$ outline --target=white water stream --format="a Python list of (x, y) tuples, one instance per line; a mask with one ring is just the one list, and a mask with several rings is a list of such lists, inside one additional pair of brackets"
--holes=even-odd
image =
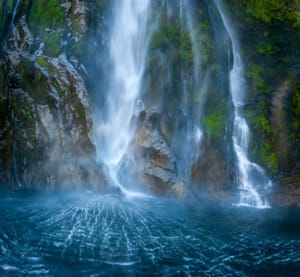
[(221, 1), (215, 0), (215, 3), (222, 19), (225, 28), (231, 40), (233, 56), (233, 65), (230, 74), (230, 89), (234, 110), (234, 127), (232, 136), (234, 149), (236, 155), (238, 166), (238, 179), (240, 191), (240, 202), (236, 205), (247, 206), (253, 206), (259, 208), (267, 208), (269, 206), (264, 196), (259, 194), (258, 190), (265, 190), (271, 185), (271, 181), (267, 177), (261, 167), (249, 160), (247, 156), (249, 143), (249, 127), (242, 113), (244, 103), (243, 100), (245, 91), (244, 67), (242, 62), (240, 48), (234, 32), (228, 20), (224, 14)]
[(191, 173), (193, 164), (198, 158), (200, 154), (200, 147), (203, 136), (203, 132), (198, 123), (200, 117), (201, 104), (196, 108), (191, 106), (191, 100), (194, 96), (188, 91), (193, 89), (193, 93), (199, 92), (203, 85), (201, 82), (201, 51), (199, 42), (197, 39), (197, 25), (190, 0), (179, 0), (179, 6), (181, 25), (181, 32), (188, 32), (191, 44), (193, 60), (192, 83), (191, 87), (187, 86), (188, 81), (186, 80), (187, 76), (184, 72), (184, 68), (181, 68), (182, 98), (181, 108), (183, 112), (183, 115), (186, 119), (186, 125), (184, 129), (176, 133), (174, 141), (175, 147), (180, 145), (180, 150), (177, 154), (178, 158), (179, 175), (187, 184), (191, 184)]
[(109, 70), (109, 84), (106, 101), (106, 115), (97, 124), (95, 133), (98, 159), (102, 159), (108, 166), (113, 176), (116, 176), (116, 168), (126, 151), (132, 135), (132, 131), (130, 127), (130, 122), (137, 108), (139, 95), (141, 91), (141, 84), (143, 77), (150, 33), (148, 29), (148, 19), (150, 4), (150, 0), (124, 0), (113, 2), (112, 19), (110, 34), (109, 57), (111, 66)]
[(16, 1), (13, 11), (12, 16), (11, 25), (14, 25), (14, 22), (18, 8), (21, 1), (22, 0), (16, 0)]
[[(108, 69), (109, 83), (106, 95), (105, 116), (98, 121), (95, 132), (98, 159), (102, 159), (109, 168), (111, 176), (124, 192), (128, 193), (118, 180), (117, 175), (118, 165), (126, 152), (129, 143), (132, 137), (132, 129), (130, 123), (133, 116), (138, 110), (139, 97), (141, 92), (146, 59), (151, 32), (149, 26), (150, 0), (125, 0), (119, 1), (115, 0), (112, 4), (112, 19), (110, 32), (109, 57), (110, 65)], [(236, 205), (244, 205), (262, 208), (268, 207), (268, 203), (261, 192), (271, 185), (262, 168), (248, 159), (249, 128), (245, 119), (242, 114), (245, 89), (244, 70), (239, 45), (230, 23), (224, 14), (221, 1), (215, 0), (216, 6), (232, 43), (233, 61), (233, 66), (230, 72), (230, 89), (234, 110), (233, 146), (237, 161), (237, 173), (240, 192), (240, 202)], [(195, 91), (201, 87), (201, 65), (200, 60), (201, 50), (195, 35), (195, 24), (190, 3), (185, 0), (180, 0), (180, 7), (181, 19), (185, 20), (192, 44), (193, 60), (193, 84)], [(195, 153), (195, 146), (201, 140), (202, 134), (201, 130), (191, 122), (192, 126), (187, 129), (184, 135), (187, 141), (187, 145), (190, 145), (189, 149), (184, 149), (185, 154), (182, 158), (184, 169), (188, 164), (186, 157), (191, 158), (191, 153)], [(189, 105), (183, 102), (183, 112), (186, 113)], [(185, 180), (189, 175), (189, 170), (184, 170)], [(189, 139), (191, 134), (194, 139)]]

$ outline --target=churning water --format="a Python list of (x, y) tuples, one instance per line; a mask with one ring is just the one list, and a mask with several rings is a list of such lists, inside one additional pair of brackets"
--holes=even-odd
[(109, 195), (97, 195), (87, 192), (82, 192), (77, 195), (27, 195), (2, 194), (0, 198), (0, 276), (7, 276), (168, 276), (300, 276), (300, 209), (288, 210), (271, 209), (261, 210), (240, 207), (204, 205), (155, 198), (125, 198)]

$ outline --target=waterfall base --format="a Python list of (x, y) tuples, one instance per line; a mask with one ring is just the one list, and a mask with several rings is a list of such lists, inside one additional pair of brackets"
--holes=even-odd
[(154, 275), (198, 275), (209, 276), (213, 275), (252, 276), (299, 276), (300, 272), (299, 258), (300, 238), (300, 216), (299, 209), (279, 210), (261, 210), (211, 205), (205, 206), (186, 202), (166, 200), (154, 198), (140, 199), (121, 198), (109, 195), (103, 196), (92, 193), (82, 193), (70, 195), (33, 195), (29, 196), (6, 194), (0, 194), (0, 275), (53, 276), (59, 275), (70, 276), (76, 275), (87, 276), (112, 275), (124, 275), (128, 276), (153, 274)]

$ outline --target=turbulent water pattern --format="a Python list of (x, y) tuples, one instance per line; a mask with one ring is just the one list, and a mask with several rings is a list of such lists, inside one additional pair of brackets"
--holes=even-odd
[(114, 196), (98, 196), (89, 192), (78, 195), (37, 195), (33, 196), (1, 195), (0, 204), (0, 275), (23, 276), (99, 276), (107, 275), (128, 276), (289, 276), (300, 276), (300, 210), (258, 210), (245, 208), (204, 205), (175, 201), (152, 198), (125, 198)]

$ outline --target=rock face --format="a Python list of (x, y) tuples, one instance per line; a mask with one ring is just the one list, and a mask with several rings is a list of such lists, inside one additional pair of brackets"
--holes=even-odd
[(204, 191), (210, 194), (212, 198), (221, 199), (228, 195), (229, 191), (232, 191), (232, 186), (233, 182), (227, 182), (232, 178), (230, 175), (231, 172), (228, 168), (229, 165), (225, 158), (224, 153), (219, 149), (208, 144), (204, 149), (204, 151), (199, 158), (195, 163), (193, 167), (192, 174), (192, 179), (195, 189), (199, 188)]
[(291, 177), (283, 178), (281, 179), (281, 183), (282, 185), (277, 187), (277, 189), (270, 195), (270, 199), (269, 199), (271, 206), (282, 207), (295, 206), (299, 206), (300, 200), (300, 176), (299, 172), (294, 172)]
[[(298, 14), (299, 10), (299, 1), (265, 1), (257, 2), (234, 0), (227, 0), (225, 4), (229, 15), (234, 24), (244, 55), (243, 57), (247, 80), (248, 91), (245, 109), (245, 115), (252, 134), (250, 141), (249, 154), (252, 160), (263, 166), (269, 175), (278, 186), (274, 194), (292, 195), (296, 192), (295, 187), (299, 186), (296, 181), (300, 171), (299, 161), (300, 157), (300, 134), (299, 130), (300, 122), (300, 77), (299, 56), (300, 42), (299, 29), (300, 23)], [(270, 5), (281, 7), (278, 9), (265, 9)]]
[[(0, 183), (14, 186), (56, 187), (62, 184), (71, 186), (78, 184), (97, 189), (107, 189), (111, 181), (104, 165), (97, 161), (92, 133), (91, 108), (105, 108), (104, 92), (107, 88), (106, 71), (109, 67), (107, 31), (110, 23), (104, 11), (112, 1), (106, 0), (69, 0), (9, 1), (0, 1), (0, 118)], [(234, 170), (235, 162), (232, 145), (233, 111), (229, 90), (230, 51), (231, 47), (227, 33), (215, 10), (214, 1), (192, 1), (195, 12), (195, 41), (200, 44), (199, 71), (195, 65), (195, 46), (187, 22), (179, 22), (179, 1), (155, 1), (153, 16), (160, 17), (150, 43), (141, 98), (146, 109), (133, 119), (133, 138), (127, 153), (120, 164), (119, 175), (121, 182), (135, 189), (147, 190), (152, 193), (165, 196), (182, 196), (191, 190), (202, 190), (218, 198), (224, 198), (224, 192), (237, 193)], [(299, 63), (300, 51), (298, 6), (296, 1), (270, 1), (278, 4), (280, 8), (268, 10), (268, 2), (228, 0), (224, 2), (227, 16), (231, 18), (243, 53), (247, 91), (243, 111), (251, 132), (248, 155), (250, 160), (262, 166), (278, 187), (269, 197), (271, 204), (283, 206), (299, 204), (300, 140), (300, 76)], [(188, 135), (194, 133), (192, 126), (196, 126), (201, 132), (201, 142), (190, 140)], [(188, 164), (188, 172), (182, 169), (182, 164)], [(150, 110), (154, 107), (160, 111)]]
[[(7, 28), (7, 35), (2, 37), (3, 57), (0, 61), (0, 103), (1, 117), (0, 140), (0, 183), (5, 184), (12, 184), (16, 187), (31, 186), (39, 187), (65, 185), (73, 186), (78, 184), (97, 189), (106, 189), (110, 181), (103, 165), (96, 162), (95, 153), (95, 148), (92, 142), (92, 124), (89, 114), (89, 97), (84, 79), (83, 68), (75, 57), (68, 49), (73, 49), (72, 45), (84, 38), (87, 31), (87, 20), (89, 9), (84, 1), (66, 1), (63, 5), (55, 4), (56, 14), (45, 19), (46, 14), (36, 14), (40, 9), (47, 8), (53, 2), (41, 1), (29, 5), (25, 0), (20, 6), (13, 7), (16, 16), (6, 23)], [(61, 25), (58, 24), (59, 20), (51, 22), (53, 16), (60, 16)], [(68, 19), (65, 23), (63, 18)]]
[(122, 181), (126, 182), (128, 186), (136, 189), (141, 187), (157, 195), (170, 196), (176, 197), (183, 196), (186, 192), (186, 185), (177, 178), (177, 171), (175, 158), (170, 148), (167, 144), (163, 136), (160, 128), (161, 116), (157, 111), (142, 111), (134, 121), (136, 121), (137, 126), (134, 134), (132, 142), (127, 153), (121, 163), (119, 174)]

